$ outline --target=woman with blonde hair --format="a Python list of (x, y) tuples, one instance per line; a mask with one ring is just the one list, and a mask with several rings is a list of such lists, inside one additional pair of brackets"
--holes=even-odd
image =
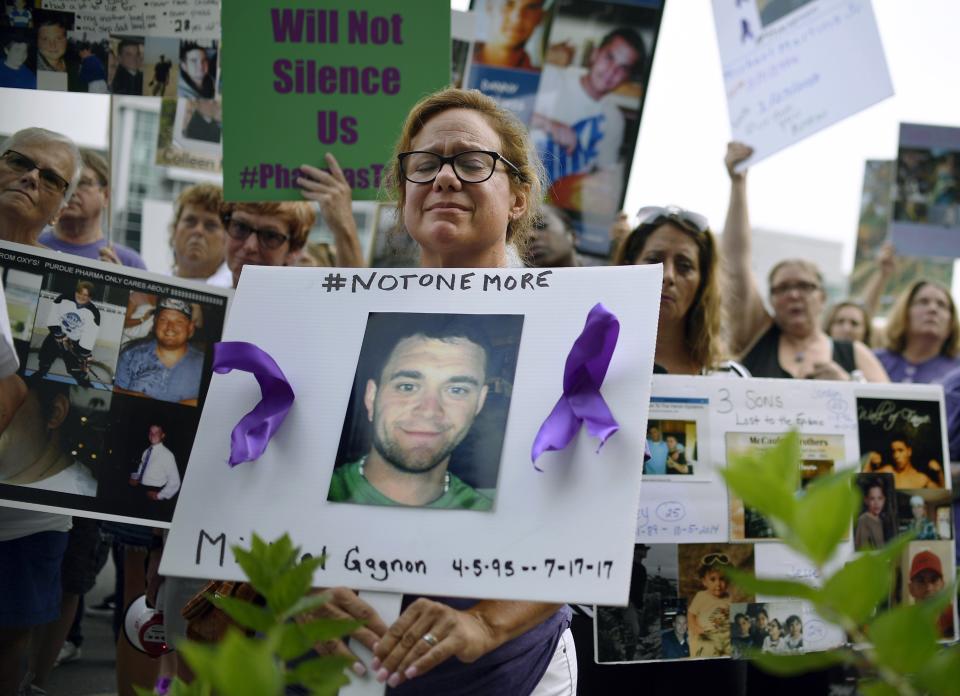
[(950, 372), (960, 366), (960, 325), (955, 304), (948, 289), (933, 281), (917, 280), (910, 284), (900, 295), (891, 309), (886, 331), (886, 347), (875, 352), (893, 382), (938, 383)]
[[(414, 106), (404, 125), (397, 146), (390, 184), (398, 201), (399, 222), (420, 246), (420, 267), (447, 268), (504, 268), (524, 244), (537, 217), (542, 196), (542, 169), (524, 127), (512, 114), (481, 93), (450, 88), (428, 96)], [(479, 694), (498, 693), (543, 696), (576, 693), (576, 658), (569, 630), (570, 608), (555, 603), (459, 599), (414, 598), (389, 629), (372, 608), (347, 588), (336, 588), (322, 610), (330, 616), (363, 618), (368, 623), (353, 635), (376, 655), (369, 668), (397, 694)], [(341, 654), (350, 654), (342, 643), (335, 649)], [(354, 670), (361, 673), (368, 668), (356, 662)]]

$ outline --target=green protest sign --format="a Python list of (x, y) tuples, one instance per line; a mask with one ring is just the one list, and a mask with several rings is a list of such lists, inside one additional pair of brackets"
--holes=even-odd
[(389, 164), (392, 148), (410, 107), (421, 97), (450, 83), (450, 0), (329, 0), (222, 3), (222, 29), (226, 50), (223, 54), (224, 158), (224, 190), (228, 201), (300, 200), (295, 181), (301, 163), (324, 167), (324, 154), (329, 151), (337, 158), (352, 188), (355, 200), (375, 199)]

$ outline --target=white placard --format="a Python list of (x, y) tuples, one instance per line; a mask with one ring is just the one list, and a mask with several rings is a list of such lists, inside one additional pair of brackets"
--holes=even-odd
[(713, 9), (722, 64), (733, 140), (750, 144), (755, 152), (742, 166), (749, 166), (893, 94), (893, 89), (870, 0), (794, 0), (790, 2), (713, 0)]
[[(297, 395), (293, 408), (261, 459), (228, 468), (231, 429), (261, 397), (253, 377), (238, 372), (214, 376), (161, 572), (178, 576), (240, 578), (242, 574), (223, 545), (249, 543), (252, 531), (270, 540), (287, 531), (305, 552), (328, 557), (313, 579), (318, 586), (344, 585), (358, 589), (486, 598), (623, 603), (628, 591), (662, 272), (658, 266), (539, 270), (313, 269), (248, 267), (243, 274), (224, 339), (252, 341), (276, 359)], [(501, 393), (511, 393), (492, 511), (454, 510), (330, 503), (327, 496), (370, 312), (478, 315), (522, 315), (523, 324), (513, 385), (500, 385)], [(600, 301), (621, 322), (618, 342), (602, 390), (603, 398), (623, 427), (597, 452), (597, 442), (582, 430), (566, 450), (547, 453), (538, 461), (545, 471), (535, 471), (529, 455), (538, 429), (560, 397), (566, 357), (593, 306)]]
[(220, 15), (219, 0), (108, 0), (43, 0), (43, 9), (74, 12), (74, 30), (148, 36), (182, 37), (220, 39)]

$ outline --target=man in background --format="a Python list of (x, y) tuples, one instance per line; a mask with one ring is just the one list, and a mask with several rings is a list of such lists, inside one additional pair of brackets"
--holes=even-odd
[(143, 260), (135, 251), (123, 245), (111, 243), (103, 235), (103, 219), (107, 209), (110, 193), (109, 167), (105, 159), (92, 150), (80, 148), (83, 167), (80, 179), (75, 191), (68, 201), (52, 229), (45, 230), (39, 237), (40, 244), (62, 252), (137, 268), (146, 269)]
[(143, 95), (143, 74), (142, 70), (143, 54), (143, 43), (130, 39), (122, 39), (118, 48), (118, 57), (119, 65), (116, 70), (111, 85), (112, 94), (133, 95)]

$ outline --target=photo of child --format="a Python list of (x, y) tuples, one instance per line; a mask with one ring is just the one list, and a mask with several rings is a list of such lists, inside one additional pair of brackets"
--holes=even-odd
[(733, 602), (747, 602), (754, 598), (739, 591), (730, 584), (728, 571), (732, 568), (753, 573), (754, 558), (752, 545), (714, 544), (686, 544), (678, 546), (681, 583), (680, 594), (688, 600), (687, 617), (690, 657), (713, 657), (728, 656), (732, 654), (731, 628), (731, 606)]
[(855, 478), (863, 499), (861, 513), (855, 523), (854, 541), (856, 550), (876, 549), (885, 545), (894, 535), (894, 526), (892, 521), (896, 519), (894, 482), (892, 474), (858, 474)]

